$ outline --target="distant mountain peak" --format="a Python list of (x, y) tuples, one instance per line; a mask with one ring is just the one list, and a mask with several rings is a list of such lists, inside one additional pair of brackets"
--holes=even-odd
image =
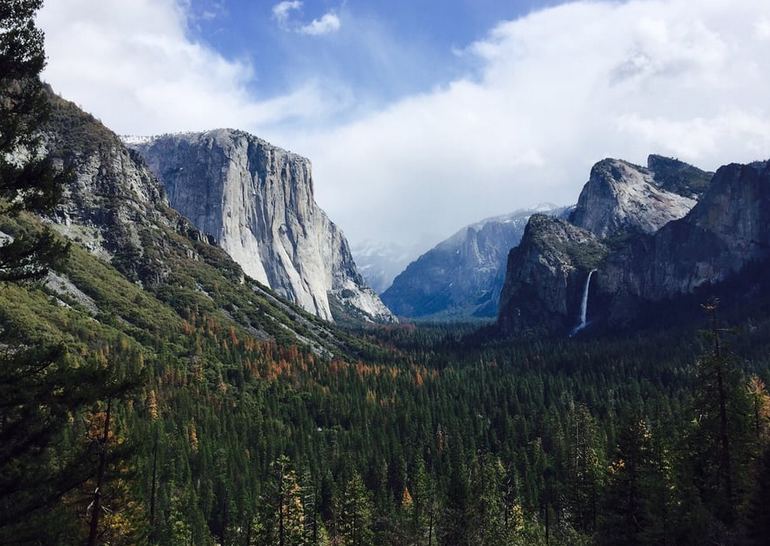
[[(404, 271), (396, 277), (391, 287), (382, 294), (383, 301), (398, 315), (414, 318), (441, 320), (492, 318), (496, 315), (499, 296), (504, 278), (505, 265), (509, 250), (518, 244), (530, 215), (540, 212), (536, 209), (522, 209), (511, 213), (490, 217), (462, 228), (408, 265)], [(554, 208), (547, 211), (552, 214), (560, 214), (564, 209)]]

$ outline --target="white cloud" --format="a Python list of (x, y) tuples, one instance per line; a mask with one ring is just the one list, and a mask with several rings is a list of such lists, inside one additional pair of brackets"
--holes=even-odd
[(411, 241), (428, 232), (440, 238), (477, 219), (546, 201), (568, 204), (575, 201), (593, 163), (605, 157), (619, 157), (644, 164), (649, 153), (669, 154), (711, 170), (731, 161), (748, 161), (770, 157), (770, 57), (757, 21), (770, 20), (770, 3), (745, 0), (634, 0), (626, 2), (573, 2), (498, 25), (484, 39), (465, 48), (464, 57), (476, 58), (479, 72), (418, 96), (410, 97), (344, 126), (306, 138), (296, 147), (313, 158), (320, 202), (354, 241), (368, 239)]
[(273, 6), (272, 10), (274, 18), (278, 21), (279, 25), (284, 26), (289, 22), (291, 11), (299, 10), (303, 6), (303, 2), (299, 0), (285, 0)]
[(301, 26), (298, 30), (300, 33), (317, 36), (332, 33), (338, 31), (342, 25), (339, 18), (334, 12), (328, 12), (319, 19), (315, 19), (308, 24)]
[(191, 40), (187, 34), (190, 13), (174, 0), (58, 0), (46, 3), (39, 15), (39, 23), (46, 33), (46, 49), (50, 59), (43, 76), (61, 95), (76, 101), (119, 132), (142, 134), (229, 126), (257, 130), (267, 137), (272, 135), (272, 127), (301, 119), (307, 123), (325, 118), (347, 100), (344, 94), (317, 80), (307, 80), (281, 96), (266, 100), (255, 100), (248, 88), (254, 75), (249, 62), (227, 59), (205, 45)]
[(47, 3), (41, 15), (51, 62), (45, 76), (60, 92), (85, 106), (118, 131), (140, 133), (231, 126), (247, 129), (312, 158), (318, 201), (354, 242), (368, 239), (406, 243), (450, 234), (459, 227), (485, 217), (545, 201), (564, 203), (574, 201), (594, 162), (609, 155), (643, 163), (649, 152), (669, 154), (712, 170), (725, 162), (770, 158), (770, 56), (766, 55), (770, 3), (753, 0), (631, 0), (624, 2), (577, 1), (497, 25), (483, 39), (463, 49), (462, 63), (472, 62), (474, 71), (442, 87), (401, 100), (342, 125), (329, 122), (334, 113), (357, 103), (357, 97), (346, 95), (319, 77), (268, 101), (256, 101), (246, 88), (252, 72), (248, 63), (229, 60), (186, 36), (185, 14), (173, 0), (59, 0)]
[(292, 12), (301, 10), (303, 6), (303, 2), (299, 0), (285, 0), (273, 6), (272, 10), (274, 18), (282, 29), (312, 36), (319, 36), (332, 33), (338, 31), (341, 27), (341, 22), (339, 16), (331, 10), (317, 19), (313, 19), (310, 23), (304, 24), (300, 22), (292, 20)]
[(757, 22), (755, 28), (755, 32), (759, 39), (764, 40), (770, 40), (770, 18), (764, 18)]

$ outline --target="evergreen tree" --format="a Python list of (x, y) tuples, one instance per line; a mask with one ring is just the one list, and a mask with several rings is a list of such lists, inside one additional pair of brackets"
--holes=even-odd
[(271, 466), (271, 480), (263, 497), (264, 514), (262, 523), (263, 531), (260, 543), (271, 544), (278, 546), (301, 546), (305, 544), (306, 528), (306, 518), (303, 503), (301, 486), (287, 456), (281, 455)]
[(445, 505), (441, 519), (440, 544), (447, 546), (457, 545), (461, 546), (470, 544), (468, 533), (468, 517), (470, 494), (470, 488), (465, 466), (455, 455), (450, 476)]
[(571, 412), (567, 424), (567, 436), (568, 446), (566, 458), (566, 471), (567, 475), (566, 498), (570, 522), (579, 530), (591, 533), (595, 529), (597, 516), (599, 494), (602, 483), (602, 455), (596, 422), (586, 407), (581, 404), (576, 404)]
[(372, 504), (369, 494), (359, 473), (355, 471), (337, 500), (335, 529), (336, 538), (341, 546), (373, 546), (372, 516)]
[(695, 480), (704, 501), (718, 521), (730, 529), (736, 524), (739, 499), (745, 489), (745, 478), (751, 453), (751, 405), (739, 372), (734, 361), (724, 349), (721, 338), (721, 331), (717, 319), (718, 301), (704, 306), (710, 316), (712, 324), (709, 336), (712, 347), (698, 362), (695, 401), (695, 418), (697, 427), (691, 440), (695, 457)]
[(412, 503), (410, 509), (410, 526), (414, 544), (433, 546), (436, 541), (436, 493), (433, 481), (427, 472), (423, 460), (418, 458), (412, 482)]
[(303, 546), (317, 546), (321, 544), (322, 536), (322, 525), (320, 511), (320, 488), (313, 478), (307, 467), (303, 472), (301, 478), (301, 499), (303, 507)]
[(756, 442), (762, 443), (766, 441), (770, 427), (770, 394), (768, 394), (765, 384), (758, 376), (754, 375), (748, 380), (747, 391), (751, 408), (751, 424)]
[(506, 524), (506, 509), (503, 484), (504, 476), (504, 470), (499, 460), (484, 455), (474, 464), (470, 486), (469, 529), (469, 539), (471, 544), (480, 544), (492, 546), (503, 546), (511, 543), (511, 535)]
[(599, 538), (600, 543), (610, 545), (628, 545), (655, 544), (645, 540), (643, 535), (652, 525), (652, 516), (650, 512), (650, 499), (647, 488), (653, 462), (651, 433), (644, 419), (635, 418), (621, 431), (617, 453), (610, 467), (606, 494), (603, 499), (603, 506)]
[[(36, 28), (34, 20), (35, 14), (42, 4), (42, 0), (9, 0), (0, 5), (0, 214), (13, 215), (23, 211), (50, 212), (57, 203), (61, 195), (63, 185), (69, 175), (55, 170), (50, 159), (41, 155), (41, 130), (49, 112), (47, 97), (39, 76), (45, 64), (43, 32)], [(13, 239), (0, 242), (0, 281), (13, 282), (40, 278), (46, 274), (48, 268), (62, 258), (68, 246), (59, 242), (49, 229), (36, 233), (18, 232)]]
[[(76, 370), (62, 347), (55, 344), (29, 343), (26, 332), (20, 332), (7, 322), (1, 327), (3, 353), (0, 357), (0, 540), (11, 535), (17, 540), (39, 536), (44, 530), (36, 518), (55, 515), (47, 510), (66, 492), (77, 486), (84, 478), (82, 472), (76, 472), (77, 458), (60, 452), (54, 465), (51, 449), (72, 413), (89, 399), (88, 386), (92, 371), (82, 368)], [(40, 129), (47, 116), (47, 101), (39, 75), (45, 63), (42, 32), (35, 27), (34, 18), (42, 0), (11, 0), (0, 4), (0, 215), (8, 218), (25, 211), (45, 212), (53, 209), (60, 195), (66, 175), (55, 172), (49, 159), (40, 155)], [(17, 229), (11, 238), (0, 239), (0, 283), (16, 283), (42, 278), (50, 266), (61, 260), (67, 251), (67, 244), (59, 243), (50, 230)]]
[(746, 522), (746, 543), (759, 546), (767, 544), (770, 537), (770, 448), (766, 448), (759, 459), (753, 489), (748, 507)]

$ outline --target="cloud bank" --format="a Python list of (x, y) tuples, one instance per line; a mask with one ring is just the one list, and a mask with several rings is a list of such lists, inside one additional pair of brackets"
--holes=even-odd
[(120, 133), (143, 134), (228, 127), (267, 131), (265, 137), (271, 137), (273, 127), (296, 123), (313, 123), (335, 113), (347, 99), (338, 90), (330, 88), (317, 80), (309, 79), (282, 95), (261, 100), (255, 98), (250, 86), (256, 75), (246, 60), (227, 59), (211, 48), (189, 38), (190, 14), (175, 0), (57, 0), (45, 4), (39, 15), (39, 23), (46, 34), (46, 50), (50, 60), (43, 76), (63, 96), (78, 103), (102, 119), (109, 126)]
[(409, 98), (348, 125), (307, 140), (299, 147), (314, 158), (321, 202), (352, 236), (410, 242), (420, 233), (434, 233), (437, 239), (481, 218), (544, 202), (574, 203), (593, 163), (605, 157), (618, 157), (644, 164), (649, 153), (669, 154), (711, 170), (731, 161), (748, 161), (770, 157), (770, 53), (765, 22), (770, 20), (770, 3), (747, 0), (636, 0), (622, 3), (574, 2), (497, 25), (488, 36), (459, 52), (478, 66), (478, 72), (431, 92)]
[[(354, 242), (368, 239), (409, 243), (429, 237), (439, 239), (478, 219), (542, 202), (573, 203), (594, 161), (611, 156), (644, 163), (647, 153), (665, 153), (710, 169), (731, 161), (747, 161), (770, 157), (770, 54), (770, 3), (753, 0), (632, 0), (624, 2), (572, 2), (497, 25), (482, 39), (458, 51), (458, 63), (470, 67), (465, 77), (342, 123), (335, 118), (357, 98), (338, 94), (320, 75), (280, 96), (258, 101), (247, 89), (253, 75), (248, 63), (228, 59), (187, 37), (185, 13), (173, 0), (59, 0), (48, 4), (41, 15), (51, 59), (46, 76), (60, 92), (85, 106), (118, 131), (138, 133), (230, 126), (248, 129), (313, 159), (317, 199)], [(336, 25), (323, 17), (304, 26), (319, 30)], [(290, 21), (297, 2), (282, 2), (285, 16)]]

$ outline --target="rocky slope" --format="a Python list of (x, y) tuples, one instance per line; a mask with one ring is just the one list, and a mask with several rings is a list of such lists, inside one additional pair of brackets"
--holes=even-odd
[[(661, 219), (671, 212), (670, 200), (649, 199), (645, 207), (627, 207), (621, 210), (635, 212), (637, 216), (617, 214), (620, 200), (584, 199), (582, 216), (571, 219), (590, 226), (594, 238), (567, 237), (579, 250), (563, 253), (565, 236), (571, 229), (533, 219), (524, 236), (519, 251), (511, 252), (504, 291), (505, 306), (501, 304), (499, 323), (505, 332), (521, 333), (532, 327), (517, 319), (521, 314), (548, 333), (566, 333), (571, 324), (578, 320), (580, 304), (575, 296), (585, 284), (586, 272), (596, 268), (590, 287), (590, 319), (598, 326), (616, 329), (644, 319), (660, 318), (662, 306), (671, 311), (681, 304), (694, 308), (712, 293), (718, 293), (725, 282), (741, 286), (740, 292), (729, 294), (733, 302), (746, 301), (758, 286), (752, 279), (767, 266), (770, 255), (770, 168), (767, 161), (744, 165), (732, 164), (720, 168), (707, 185), (703, 183), (704, 173), (681, 163), (652, 156), (650, 165), (659, 172), (652, 182), (646, 172), (638, 171), (623, 179), (637, 179), (637, 186), (647, 188), (653, 183), (660, 188), (668, 187), (700, 199), (684, 217), (666, 222), (657, 230), (649, 219)], [(573, 253), (595, 255), (597, 242), (605, 248), (604, 256), (581, 268), (582, 278), (571, 278), (564, 273), (575, 267)], [(588, 183), (596, 185), (603, 169), (627, 172), (631, 168), (624, 164), (601, 162), (599, 166), (600, 175)], [(595, 189), (584, 189), (585, 196), (596, 196)], [(622, 237), (616, 237), (618, 228), (625, 230)], [(531, 279), (530, 286), (521, 279)], [(534, 311), (520, 311), (533, 306)]]
[[(524, 210), (505, 215), (486, 219), (462, 229), (408, 265), (404, 271), (396, 277), (391, 287), (383, 293), (382, 299), (396, 315), (415, 318), (446, 319), (459, 319), (493, 317), (497, 314), (498, 301), (504, 278), (505, 265), (509, 250), (519, 243), (528, 220), (535, 210)], [(538, 210), (556, 215), (564, 210), (553, 206), (543, 206)]]
[[(614, 236), (626, 233), (653, 233), (669, 222), (685, 216), (697, 201), (693, 198), (681, 195), (658, 184), (654, 171), (637, 166), (622, 160), (606, 159), (596, 164), (592, 169), (591, 174), (581, 193), (576, 207), (570, 219), (573, 224), (588, 230), (600, 237)], [(651, 165), (658, 165), (663, 163), (656, 159), (650, 161)], [(673, 182), (668, 186), (675, 187)]]
[(366, 285), (357, 269), (344, 236), (314, 201), (311, 165), (307, 159), (281, 149), (242, 131), (222, 129), (201, 133), (169, 135), (151, 139), (129, 141), (163, 183), (171, 205), (192, 221), (197, 228), (210, 235), (251, 277), (307, 310), (326, 320), (340, 319), (390, 322), (395, 319), (372, 290)]
[[(56, 272), (49, 280), (47, 287), (69, 299), (92, 302), (85, 306), (102, 320), (135, 325), (139, 334), (151, 318), (142, 311), (148, 304), (160, 314), (173, 315), (176, 321), (189, 320), (190, 316), (210, 316), (259, 340), (271, 339), (308, 346), (318, 354), (338, 353), (340, 334), (331, 330), (328, 324), (278, 297), (266, 288), (244, 276), (243, 269), (186, 219), (169, 206), (160, 183), (137, 153), (125, 147), (117, 136), (88, 114), (51, 93), (53, 113), (45, 132), (47, 146), (56, 159), (56, 164), (72, 173), (71, 182), (66, 186), (63, 201), (52, 216), (44, 220), (81, 248), (88, 250), (92, 257), (73, 251), (74, 261), (67, 266), (71, 271)], [(89, 298), (75, 297), (81, 292)], [(123, 301), (130, 293), (133, 300)], [(20, 229), (12, 224), (8, 229)]]

